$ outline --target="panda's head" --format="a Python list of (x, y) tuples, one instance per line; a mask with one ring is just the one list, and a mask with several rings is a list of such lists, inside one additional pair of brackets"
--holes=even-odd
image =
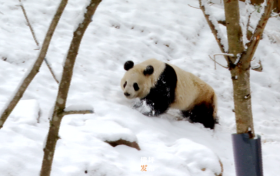
[(144, 63), (138, 64), (134, 66), (134, 65), (133, 61), (126, 61), (124, 65), (124, 69), (127, 71), (121, 81), (121, 87), (125, 96), (129, 99), (136, 98), (143, 98), (147, 96), (149, 93), (152, 86), (153, 88), (155, 82), (153, 78), (154, 68), (153, 66), (148, 64), (149, 63)]

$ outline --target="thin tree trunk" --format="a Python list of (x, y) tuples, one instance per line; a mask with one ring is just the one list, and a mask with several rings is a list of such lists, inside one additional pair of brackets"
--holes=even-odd
[(250, 81), (250, 68), (249, 66), (247, 70), (242, 66), (240, 67), (235, 67), (235, 68), (231, 70), (232, 81), (233, 85), (234, 103), (235, 116), (236, 122), (236, 129), (238, 134), (244, 133), (248, 133), (252, 136), (249, 137), (254, 137), (254, 131), (253, 120), (251, 102)]
[(240, 60), (243, 53), (244, 49), (242, 38), (242, 32), (240, 24), (239, 4), (238, 0), (224, 0), (226, 23), (228, 40), (229, 48), (228, 52), (234, 55), (233, 57), (230, 57), (231, 63), (235, 63), (229, 66), (231, 74), (233, 86), (234, 102), (234, 106), (236, 121), (236, 125), (237, 133), (246, 133), (250, 132), (253, 136), (254, 134), (253, 121), (251, 104), (250, 83), (250, 62), (246, 63), (241, 63)]
[(52, 37), (59, 20), (61, 16), (68, 1), (69, 0), (62, 0), (50, 25), (48, 31), (46, 35), (41, 49), (37, 59), (32, 68), (25, 78), (24, 79), (10, 102), (9, 101), (5, 108), (4, 106), (4, 110), (1, 114), (0, 121), (0, 129), (2, 128), (4, 124), (8, 117), (23, 95), (25, 91), (33, 79), (39, 71), (41, 65), (44, 60)]
[[(91, 21), (91, 18), (99, 4), (102, 0), (91, 0), (89, 5), (87, 7), (86, 13), (85, 13), (83, 22), (79, 24), (79, 25), (75, 32), (68, 52), (63, 70), (62, 78), (59, 85), (58, 95), (57, 96), (54, 109), (50, 123), (50, 126), (48, 135), (46, 145), (44, 149), (44, 154), (41, 171), (40, 176), (49, 176), (51, 172), (51, 168), (55, 151), (55, 147), (58, 139), (59, 139), (59, 132), (60, 124), (62, 119), (65, 114), (69, 114), (69, 112), (64, 112), (69, 89), (72, 77), (74, 65), (81, 41), (85, 31)], [(83, 114), (82, 111), (79, 112)], [(78, 112), (73, 112), (76, 114)]]
[(253, 57), (266, 25), (271, 13), (273, 6), (273, 2), (276, 0), (267, 0), (267, 3), (263, 13), (251, 38), (250, 37), (250, 42), (246, 44), (247, 50), (244, 49), (244, 45), (242, 39), (242, 32), (239, 17), (240, 19), (238, 0), (224, 0), (225, 11), (227, 32), (228, 40), (228, 53), (226, 53), (222, 43), (219, 39), (219, 35), (215, 26), (215, 19), (208, 15), (211, 13), (206, 14), (206, 10), (207, 3), (202, 0), (199, 0), (200, 7), (209, 25), (211, 30), (214, 35), (219, 46), (223, 54), (227, 54), (227, 57), (225, 57), (228, 63), (228, 67), (231, 73), (233, 88), (236, 123), (237, 133), (240, 134), (245, 133), (249, 133), (250, 137), (254, 137), (254, 133), (252, 111), (251, 103), (250, 82), (250, 63)]
[(240, 134), (245, 133), (249, 133), (251, 138), (255, 137), (253, 122), (252, 110), (251, 103), (250, 80), (250, 64), (251, 60), (254, 55), (264, 29), (270, 16), (271, 11), (273, 6), (273, 0), (268, 0), (267, 5), (263, 14), (250, 41), (247, 45), (248, 49), (244, 50), (244, 46), (242, 40), (242, 33), (240, 24), (239, 19), (239, 11), (238, 0), (224, 0), (225, 12), (227, 27), (227, 31), (229, 47), (229, 53), (234, 54), (234, 57), (230, 57), (231, 63), (234, 63), (228, 66), (231, 72), (233, 87), (235, 111), (237, 133)]

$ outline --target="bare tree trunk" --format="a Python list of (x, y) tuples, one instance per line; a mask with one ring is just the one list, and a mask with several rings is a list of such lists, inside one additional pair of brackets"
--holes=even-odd
[(50, 25), (48, 31), (46, 35), (41, 49), (37, 59), (32, 68), (25, 78), (24, 79), (10, 102), (9, 101), (5, 108), (4, 106), (4, 110), (1, 114), (0, 121), (0, 129), (2, 128), (6, 120), (23, 95), (25, 91), (33, 79), (39, 71), (41, 65), (44, 60), (52, 37), (59, 20), (61, 16), (68, 1), (69, 0), (62, 0)]
[[(62, 78), (59, 85), (58, 95), (57, 96), (54, 109), (50, 123), (50, 126), (48, 135), (46, 145), (44, 149), (44, 154), (41, 171), (40, 176), (49, 176), (51, 172), (51, 168), (56, 144), (59, 137), (59, 130), (61, 121), (64, 115), (70, 114), (71, 111), (65, 112), (65, 106), (72, 77), (74, 65), (81, 41), (85, 31), (91, 21), (91, 18), (99, 4), (102, 0), (91, 0), (89, 6), (88, 4), (86, 12), (84, 15), (84, 19), (82, 23), (80, 23), (74, 34), (68, 53), (63, 70)], [(71, 112), (75, 114), (79, 113), (82, 114), (87, 113), (92, 111), (87, 111)]]
[(219, 38), (218, 34), (216, 30), (218, 28), (213, 21), (214, 19), (210, 20), (210, 16), (205, 13), (205, 3), (203, 4), (200, 0), (200, 6), (207, 21), (209, 25), (223, 54), (231, 54), (224, 58), (226, 58), (231, 75), (233, 85), (236, 122), (237, 133), (240, 134), (245, 133), (249, 133), (251, 138), (255, 136), (253, 125), (253, 120), (251, 103), (250, 80), (250, 63), (253, 57), (263, 32), (271, 13), (273, 5), (273, 0), (267, 0), (267, 4), (260, 20), (251, 38), (249, 43), (246, 44), (247, 48), (245, 51), (244, 46), (242, 39), (242, 32), (239, 19), (240, 17), (239, 11), (238, 0), (224, 0), (225, 11), (227, 32), (228, 40), (228, 53), (225, 53), (225, 49), (220, 40), (216, 39)]
[(228, 1), (229, 0), (224, 0), (226, 22), (229, 50), (227, 51), (235, 56), (229, 57), (232, 64), (229, 66), (231, 74), (233, 86), (234, 101), (237, 133), (248, 133), (249, 130), (252, 135), (254, 135), (253, 121), (251, 104), (250, 83), (250, 60), (246, 63), (239, 62), (243, 53), (244, 49), (242, 38), (242, 32), (239, 19), (240, 18), (238, 0), (234, 0)]

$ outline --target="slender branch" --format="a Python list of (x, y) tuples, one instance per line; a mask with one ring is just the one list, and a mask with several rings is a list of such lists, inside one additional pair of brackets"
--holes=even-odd
[(189, 3), (188, 6), (189, 6), (196, 9), (200, 9), (201, 8), (191, 6)]
[(32, 68), (27, 74), (24, 78), (19, 87), (15, 92), (16, 92), (13, 96), (11, 100), (7, 102), (7, 104), (1, 114), (0, 121), (0, 128), (2, 128), (6, 120), (23, 95), (25, 91), (35, 76), (39, 71), (39, 69), (46, 55), (50, 42), (56, 27), (65, 7), (67, 3), (67, 0), (62, 0), (50, 25), (48, 31), (46, 35), (41, 49), (37, 59), (33, 65)]
[[(210, 16), (209, 14), (206, 14), (205, 9), (205, 3), (203, 6), (202, 1), (203, 0), (199, 0), (200, 8), (202, 11), (209, 26), (212, 32), (213, 33), (216, 40), (219, 46), (221, 51), (223, 52), (221, 53), (225, 53), (225, 48), (221, 41), (221, 37), (218, 36), (218, 32), (220, 31), (216, 30), (220, 27), (216, 25), (213, 25), (215, 24), (211, 21), (212, 20), (214, 20), (216, 19), (211, 18)], [(212, 19), (211, 20), (210, 21), (210, 18)], [(218, 22), (217, 23), (218, 25)]]
[(27, 24), (29, 27), (32, 34), (34, 40), (37, 46), (39, 47), (39, 43), (36, 37), (33, 29), (30, 23), (27, 15), (24, 7), (22, 2), (20, 1), (22, 0), (19, 0), (21, 9), (22, 9), (24, 15), (27, 22)]
[[(216, 60), (217, 59), (212, 59), (210, 55), (208, 55), (210, 59), (216, 63), (217, 64), (223, 67), (224, 68), (228, 69), (228, 67), (224, 66), (216, 61)], [(215, 66), (215, 71), (216, 69), (216, 64)], [(215, 56), (213, 57), (215, 58)]]
[(54, 73), (53, 70), (48, 62), (47, 58), (44, 58), (45, 62), (51, 73), (55, 81), (59, 84), (59, 82)]
[(255, 12), (255, 10), (249, 14), (247, 23), (246, 28), (246, 32), (250, 31), (249, 30), (250, 24), (251, 15)]
[[(246, 42), (245, 38), (243, 44), (244, 42), (244, 48), (245, 48), (247, 43), (249, 42), (251, 38), (253, 33), (250, 29), (250, 27), (253, 28), (250, 24), (251, 16), (256, 10), (252, 11), (248, 16), (248, 19), (245, 31), (244, 38), (245, 36), (247, 40)], [(248, 14), (248, 9), (247, 12)], [(246, 2), (247, 4), (247, 1)]]
[(68, 52), (63, 69), (62, 77), (60, 81), (59, 88), (52, 117), (50, 122), (50, 126), (45, 147), (44, 148), (44, 155), (41, 169), (40, 176), (50, 176), (53, 159), (55, 151), (56, 144), (58, 139), (59, 139), (58, 135), (60, 126), (63, 116), (71, 111), (64, 112), (67, 98), (70, 85), (73, 73), (73, 69), (80, 45), (83, 36), (90, 22), (93, 15), (101, 0), (91, 0), (85, 11), (83, 22), (79, 24), (79, 25), (75, 31)]
[(64, 111), (63, 113), (64, 117), (65, 115), (80, 114), (91, 114), (94, 112), (91, 110), (78, 110), (76, 111)]
[[(201, 9), (206, 20), (215, 38), (220, 49), (222, 53), (226, 53), (226, 50), (224, 44), (222, 42), (221, 35), (223, 34), (220, 34), (220, 37), (218, 33), (220, 31), (221, 33), (221, 30), (218, 31), (217, 29), (219, 29), (218, 23), (216, 19), (212, 18), (209, 14), (206, 14), (205, 9), (205, 4), (202, 4), (202, 0), (199, 0), (200, 9)], [(224, 57), (228, 63), (229, 66), (231, 63), (230, 59), (225, 54)], [(216, 22), (213, 22), (214, 21)]]
[(253, 35), (249, 43), (247, 43), (247, 49), (246, 54), (249, 54), (249, 57), (243, 57), (247, 59), (244, 60), (244, 62), (250, 62), (253, 57), (262, 35), (265, 27), (270, 16), (273, 6), (273, 0), (267, 0), (267, 4), (265, 8), (264, 12), (258, 23)]
[[(24, 15), (28, 25), (32, 34), (33, 38), (35, 42), (38, 47), (39, 48), (40, 48), (39, 43), (36, 37), (35, 33), (31, 24), (29, 21), (29, 19), (25, 10), (23, 3), (22, 4), (21, 0), (19, 0), (21, 9), (22, 9)], [(52, 68), (50, 66), (46, 58), (44, 58), (45, 61), (47, 66), (49, 69), (53, 77), (57, 83), (59, 83), (54, 73)]]

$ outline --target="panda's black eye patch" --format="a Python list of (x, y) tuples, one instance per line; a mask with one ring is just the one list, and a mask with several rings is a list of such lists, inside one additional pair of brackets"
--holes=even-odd
[(123, 86), (125, 88), (127, 84), (127, 81), (126, 81)]
[(133, 86), (135, 91), (138, 91), (139, 89), (139, 87), (137, 83), (134, 83)]

